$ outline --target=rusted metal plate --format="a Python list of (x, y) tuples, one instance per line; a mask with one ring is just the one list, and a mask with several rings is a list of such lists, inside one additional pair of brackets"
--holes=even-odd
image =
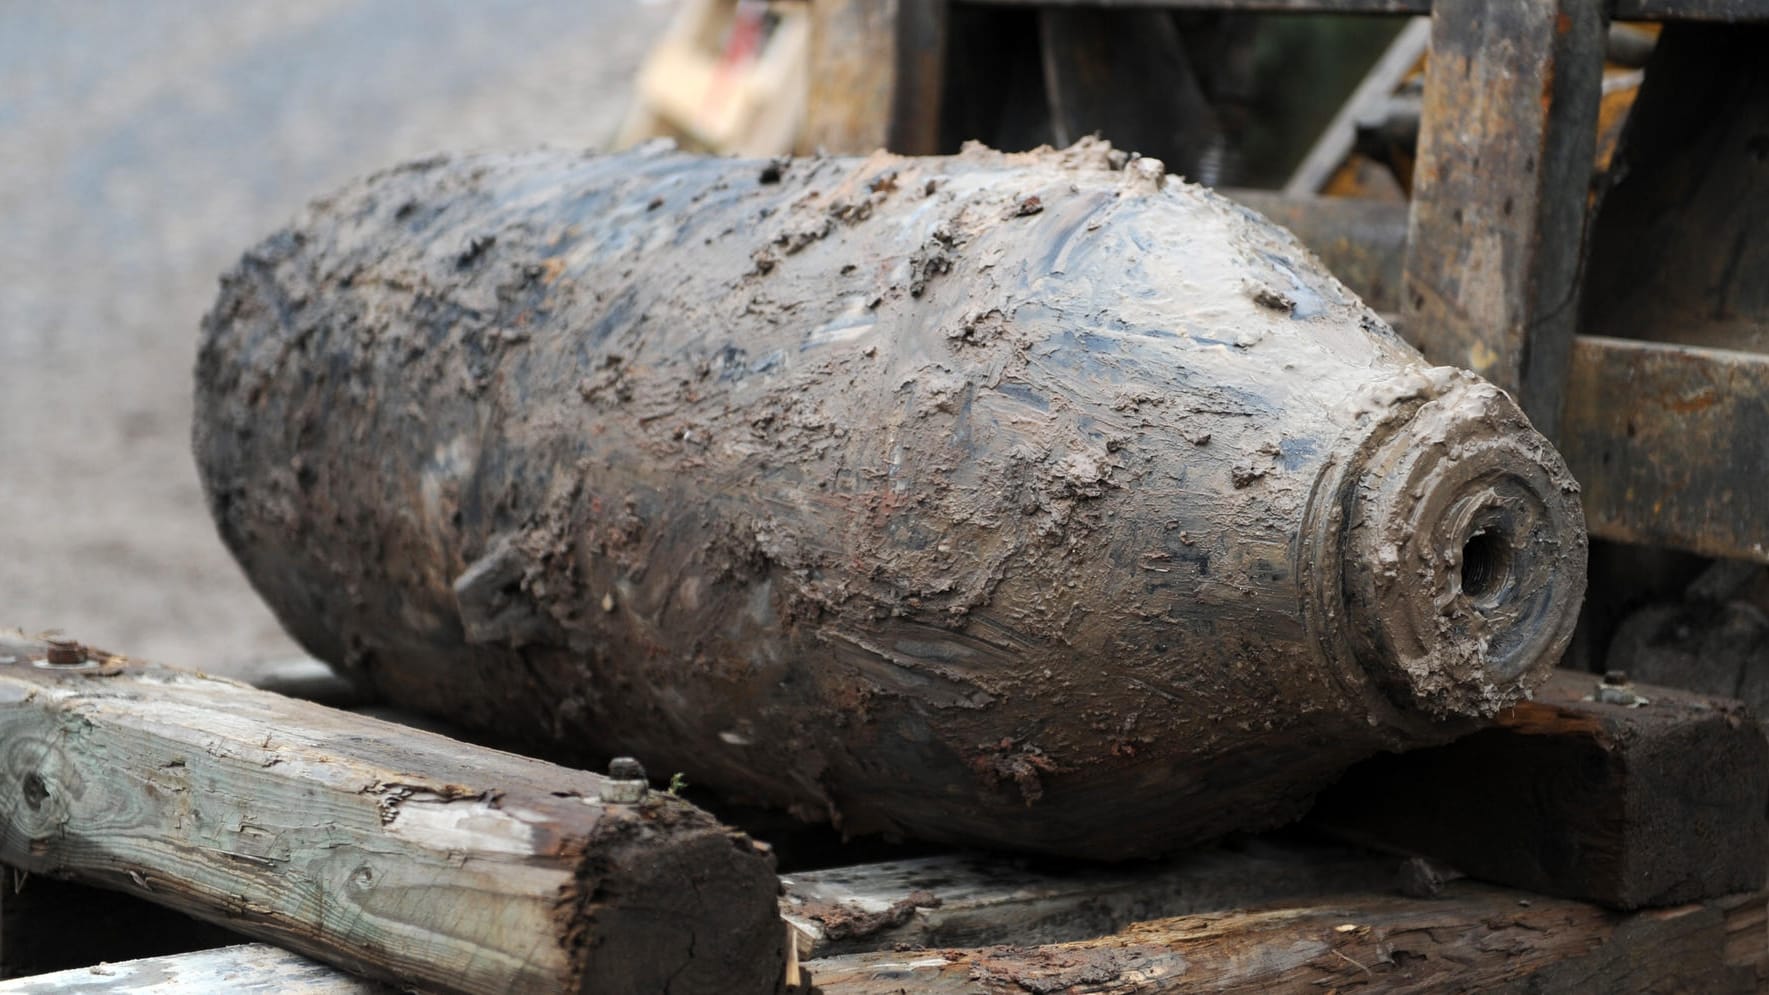
[(1667, 545), (1709, 555), (1769, 562), (1769, 355), (1586, 336), (1575, 340), (1560, 447), (1582, 487), (1588, 525), (1594, 535), (1621, 541)]
[(1476, 0), (1443, 0), (1435, 5), (1410, 218), (1402, 310), (1423, 353), (1432, 361), (1471, 368), (1517, 396), (1538, 429), (1554, 439), (1562, 384), (1577, 316), (1579, 279), (1606, 32), (1603, 15), (1589, 0), (1520, 0), (1500, 4)]

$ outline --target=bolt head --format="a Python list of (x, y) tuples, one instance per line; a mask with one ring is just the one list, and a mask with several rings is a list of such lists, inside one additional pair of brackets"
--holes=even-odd
[(610, 761), (608, 769), (609, 777), (621, 780), (636, 780), (643, 781), (647, 780), (647, 775), (645, 770), (636, 758), (622, 756), (614, 758)]
[(47, 662), (59, 666), (72, 666), (84, 663), (87, 659), (85, 649), (73, 639), (48, 639)]

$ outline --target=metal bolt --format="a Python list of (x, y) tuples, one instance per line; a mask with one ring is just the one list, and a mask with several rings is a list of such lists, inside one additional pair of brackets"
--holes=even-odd
[(1624, 671), (1612, 670), (1604, 673), (1589, 699), (1595, 702), (1637, 708), (1650, 704), (1650, 700), (1635, 691)]
[(644, 799), (649, 789), (647, 775), (642, 765), (633, 757), (616, 757), (610, 761), (608, 785), (601, 792), (602, 801), (615, 804), (636, 804)]
[(85, 649), (76, 641), (63, 638), (48, 639), (47, 663), (56, 666), (77, 666), (86, 662), (87, 658)]

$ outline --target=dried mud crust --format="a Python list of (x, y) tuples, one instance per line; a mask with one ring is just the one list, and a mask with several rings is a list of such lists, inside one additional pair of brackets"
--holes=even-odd
[[(1431, 393), (1383, 386), (1437, 377), (1286, 233), (1245, 210), (1094, 141), (1009, 156), (974, 147), (955, 157), (727, 161), (650, 149), (611, 158), (542, 154), (424, 161), (381, 174), (321, 202), (226, 276), (199, 358), (197, 455), (223, 537), (290, 629), (315, 653), (366, 675), (397, 701), (485, 728), (578, 763), (621, 751), (727, 793), (866, 831), (1119, 859), (1294, 817), (1343, 766), (1373, 751), (1441, 740), (1524, 693), (1540, 669), (1416, 674), (1353, 628), (1375, 624), (1344, 598), (1343, 509), (1358, 507), (1363, 462)], [(1552, 566), (1558, 593), (1541, 616), (1492, 624), (1558, 627), (1575, 606), (1583, 569), (1581, 528)], [(1551, 473), (1565, 473), (1546, 444), (1529, 443)], [(1538, 437), (1501, 418), (1488, 431)]]

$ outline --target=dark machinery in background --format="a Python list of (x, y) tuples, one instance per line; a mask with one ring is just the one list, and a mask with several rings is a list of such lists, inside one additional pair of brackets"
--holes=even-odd
[[(807, 144), (833, 151), (947, 152), (969, 137), (1011, 148), (1099, 133), (1122, 147), (1164, 157), (1175, 172), (1213, 184), (1286, 225), (1433, 361), (1469, 367), (1510, 391), (1565, 455), (1581, 485), (1593, 542), (1590, 592), (1580, 634), (1563, 664), (1740, 697), (1769, 711), (1769, 83), (1760, 62), (1769, 45), (1769, 4), (1747, 0), (1525, 0), (1497, 4), (1476, 0), (1153, 0), (1027, 4), (997, 0), (816, 0)], [(1344, 92), (1298, 53), (1331, 49), (1356, 65), (1358, 47), (1394, 40), (1309, 154), (1292, 172), (1278, 136), (1295, 101), (1271, 101), (1273, 73), (1301, 91)], [(1297, 14), (1430, 15), (1323, 18)], [(1322, 35), (1321, 21), (1350, 26)]]

